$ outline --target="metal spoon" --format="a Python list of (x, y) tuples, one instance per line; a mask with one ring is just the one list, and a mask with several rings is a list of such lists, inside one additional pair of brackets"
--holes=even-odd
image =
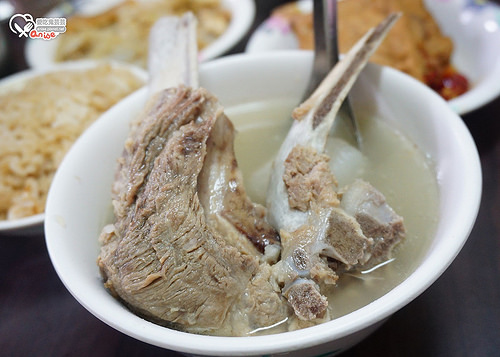
[[(308, 98), (338, 61), (339, 57), (337, 27), (337, 0), (313, 0), (314, 39), (315, 44), (313, 68), (309, 83), (303, 98)], [(348, 97), (346, 97), (338, 113), (345, 128), (347, 139), (353, 143), (356, 147), (361, 148), (362, 142), (356, 119), (354, 114)]]

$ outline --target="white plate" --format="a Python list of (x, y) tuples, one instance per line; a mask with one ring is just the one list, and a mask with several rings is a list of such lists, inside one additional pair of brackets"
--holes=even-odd
[[(248, 31), (253, 22), (255, 15), (255, 4), (253, 0), (221, 0), (223, 6), (231, 11), (231, 21), (226, 31), (215, 41), (200, 52), (199, 57), (200, 61), (206, 61), (222, 55), (238, 43)], [(32, 68), (44, 68), (54, 63), (54, 58), (57, 47), (58, 38), (49, 41), (34, 39), (26, 40), (25, 55), (27, 64)], [(111, 0), (106, 2), (99, 0), (87, 0), (78, 10), (78, 14), (92, 15), (103, 11), (124, 0)], [(47, 17), (56, 17), (65, 16), (75, 10), (70, 5), (65, 4), (47, 15)], [(58, 36), (64, 36), (63, 33)]]
[[(0, 93), (5, 93), (14, 88), (18, 88), (23, 86), (25, 82), (35, 77), (49, 73), (65, 70), (85, 70), (97, 65), (97, 61), (76, 61), (57, 64), (53, 64), (49, 67), (42, 69), (29, 69), (7, 77), (0, 81)], [(44, 213), (13, 220), (0, 220), (0, 233), (6, 233), (10, 234), (15, 233), (23, 234), (41, 233), (43, 227)], [(129, 69), (134, 74), (146, 82), (148, 77), (147, 72), (135, 66), (112, 62), (114, 65)]]
[[(452, 55), (452, 62), (455, 67), (468, 78), (471, 84), (471, 88), (468, 92), (453, 99), (448, 102), (454, 111), (462, 115), (483, 106), (500, 95), (500, 7), (494, 3), (469, 0), (424, 0), (427, 7), (438, 23), (443, 33), (451, 38), (454, 44), (454, 51)], [(298, 44), (296, 38), (287, 25), (275, 17), (270, 17), (252, 34), (246, 48), (246, 52), (255, 52), (284, 49), (298, 49)], [(310, 0), (302, 0), (297, 2), (302, 12), (312, 12), (312, 4)]]

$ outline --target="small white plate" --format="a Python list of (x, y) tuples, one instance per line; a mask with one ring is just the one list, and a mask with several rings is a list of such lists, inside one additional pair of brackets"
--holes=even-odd
[[(471, 87), (468, 92), (453, 99), (448, 102), (454, 111), (462, 115), (481, 107), (496, 98), (500, 93), (500, 7), (493, 3), (485, 1), (465, 0), (424, 0), (427, 7), (438, 23), (443, 33), (451, 38), (454, 44), (454, 51), (452, 55), (452, 62), (459, 72), (463, 73), (469, 80)], [(253, 33), (247, 45), (246, 52), (253, 52), (286, 49), (298, 49), (298, 44), (297, 40), (287, 24), (275, 17), (270, 17)], [(312, 11), (312, 2), (308, 0), (301, 0), (297, 2), (301, 11), (305, 13)]]
[[(29, 80), (35, 77), (49, 73), (65, 70), (75, 70), (75, 71), (88, 69), (96, 66), (99, 62), (87, 60), (89, 61), (76, 61), (57, 64), (53, 64), (49, 67), (42, 69), (29, 69), (10, 76), (6, 77), (0, 81), (0, 93), (5, 93), (16, 88), (20, 88)], [(25, 235), (36, 234), (43, 232), (44, 213), (40, 213), (32, 216), (11, 220), (0, 220), (0, 233)], [(120, 63), (109, 62), (114, 65), (129, 69), (135, 75), (146, 83), (148, 77), (147, 72), (138, 67)]]
[[(221, 0), (222, 6), (230, 11), (231, 15), (231, 21), (226, 31), (215, 41), (200, 52), (199, 57), (200, 61), (206, 61), (222, 55), (238, 43), (248, 31), (254, 20), (255, 16), (255, 4), (253, 0)], [(55, 62), (54, 58), (57, 47), (58, 38), (48, 41), (36, 39), (31, 39), (26, 41), (25, 56), (27, 64), (32, 68), (45, 68)], [(88, 0), (78, 8), (78, 14), (92, 15), (101, 12), (124, 0), (111, 0), (106, 2), (99, 0)], [(47, 17), (64, 17), (76, 10), (68, 4), (64, 4), (48, 14)]]

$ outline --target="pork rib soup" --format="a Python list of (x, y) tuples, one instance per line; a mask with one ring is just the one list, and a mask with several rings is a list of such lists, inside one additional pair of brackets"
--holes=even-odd
[[(305, 322), (294, 317), (285, 301), (280, 302), (279, 295), (280, 287), (271, 285), (272, 271), (263, 272), (252, 282), (261, 284), (266, 292), (276, 297), (275, 305), (269, 305), (275, 312), (279, 311), (278, 325), (273, 319), (267, 326), (263, 319), (270, 313), (266, 310), (258, 311), (247, 309), (242, 305), (230, 309), (238, 309), (228, 321), (219, 321), (219, 328), (198, 328), (195, 320), (192, 329), (176, 323), (170, 324), (150, 318), (158, 323), (190, 332), (225, 336), (257, 335), (278, 333), (308, 326), (337, 318), (360, 308), (388, 292), (412, 273), (427, 250), (437, 225), (438, 215), (438, 188), (431, 162), (414, 144), (383, 121), (368, 114), (363, 114), (358, 117), (363, 141), (363, 151), (357, 150), (340, 137), (334, 135), (329, 138), (326, 150), (330, 157), (329, 164), (337, 179), (340, 188), (360, 178), (369, 182), (382, 192), (394, 210), (404, 218), (406, 237), (395, 249), (390, 260), (366, 270), (352, 271), (342, 274), (335, 285), (323, 291), (329, 302), (325, 316)], [(234, 124), (236, 131), (234, 149), (248, 196), (253, 202), (264, 205), (274, 158), (290, 127), (290, 113), (296, 102), (290, 99), (284, 99), (249, 103), (226, 108), (225, 112)], [(212, 292), (210, 286), (198, 286), (200, 297)], [(212, 276), (211, 272), (197, 266), (193, 274)], [(221, 305), (218, 316), (226, 317), (228, 313)], [(253, 251), (251, 246), (238, 246), (239, 250)], [(127, 303), (133, 311), (143, 316), (145, 315)], [(228, 296), (214, 294), (218, 301)], [(180, 280), (179, 290), (186, 285)], [(155, 286), (155, 279), (151, 279), (151, 287)], [(181, 274), (178, 267), (173, 273)], [(171, 293), (175, 296), (177, 288)], [(160, 275), (154, 275), (160, 280)]]
[[(180, 83), (165, 87), (162, 76), (152, 76), (149, 98), (140, 116), (134, 119), (118, 163), (112, 190), (114, 222), (104, 227), (99, 238), (101, 245), (98, 263), (105, 287), (135, 313), (153, 322), (193, 333), (229, 336), (243, 336), (289, 331), (319, 324), (355, 310), (387, 292), (409, 275), (425, 248), (422, 241), (431, 236), (436, 224), (437, 208), (437, 189), (433, 174), (423, 155), (404, 137), (369, 115), (362, 116), (363, 152), (353, 148), (339, 137), (329, 137), (339, 107), (359, 74), (398, 16), (393, 14), (367, 33), (325, 78), (313, 94), (292, 111), (294, 103), (270, 100), (225, 108), (215, 95), (197, 85), (195, 55), (187, 62), (181, 61)], [(173, 27), (181, 36), (194, 25), (187, 14), (182, 20), (166, 19), (157, 26)], [(167, 74), (166, 78), (175, 78), (162, 63), (152, 61), (152, 74)], [(234, 146), (237, 130), (240, 137)]]

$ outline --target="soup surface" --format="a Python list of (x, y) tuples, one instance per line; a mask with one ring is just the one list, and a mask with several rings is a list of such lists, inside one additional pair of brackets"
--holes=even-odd
[[(339, 189), (360, 177), (369, 182), (386, 196), (388, 202), (398, 214), (403, 217), (407, 232), (405, 240), (395, 248), (393, 260), (370, 271), (342, 275), (337, 285), (328, 295), (330, 314), (334, 319), (360, 308), (388, 292), (409, 276), (420, 263), (429, 246), (437, 225), (438, 217), (438, 187), (434, 171), (429, 158), (404, 136), (392, 129), (383, 121), (362, 113), (357, 113), (362, 137), (362, 150), (360, 151), (350, 145), (338, 134), (342, 130), (337, 130), (328, 141), (327, 152), (331, 158), (330, 165), (339, 183)], [(239, 166), (243, 174), (245, 186), (251, 199), (258, 203), (265, 204), (266, 191), (273, 160), (291, 124), (290, 114), (297, 103), (289, 99), (282, 99), (246, 104), (227, 108), (226, 113), (233, 122), (238, 132), (236, 137), (235, 148)], [(265, 331), (264, 334), (278, 331)]]

